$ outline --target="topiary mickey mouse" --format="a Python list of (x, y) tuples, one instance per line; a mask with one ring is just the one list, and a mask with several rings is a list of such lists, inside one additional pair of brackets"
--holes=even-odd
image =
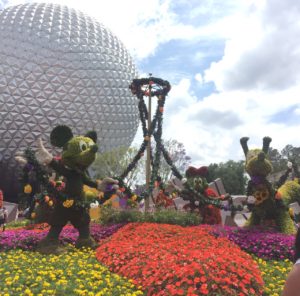
[(50, 135), (50, 141), (52, 145), (63, 149), (61, 160), (55, 159), (45, 148), (40, 138), (38, 141), (38, 147), (35, 155), (38, 163), (49, 166), (53, 169), (60, 175), (64, 177), (65, 185), (64, 193), (68, 200), (57, 200), (52, 213), (48, 222), (51, 227), (46, 237), (38, 244), (38, 250), (43, 253), (59, 253), (59, 235), (66, 224), (70, 221), (73, 226), (79, 231), (79, 236), (75, 245), (77, 248), (84, 247), (96, 247), (95, 241), (91, 238), (89, 226), (90, 222), (90, 217), (88, 213), (88, 209), (81, 204), (85, 197), (83, 189), (84, 184), (97, 189), (104, 191), (107, 185), (118, 187), (118, 181), (110, 178), (106, 178), (101, 181), (92, 181), (88, 175), (87, 168), (94, 162), (98, 149), (97, 142), (97, 135), (95, 131), (91, 131), (83, 136), (74, 136), (70, 128), (64, 125), (59, 125), (53, 129)]
[[(184, 200), (190, 201), (190, 203), (185, 206), (184, 205), (184, 209), (189, 209), (192, 211), (198, 210), (203, 219), (201, 223), (213, 225), (216, 224), (221, 224), (222, 222), (220, 209), (214, 205), (209, 203), (205, 203), (201, 200), (200, 195), (204, 198), (208, 198), (211, 200), (221, 200), (222, 198), (212, 189), (208, 187), (207, 179), (206, 178), (208, 174), (208, 167), (204, 166), (197, 168), (190, 166), (186, 171), (186, 181), (183, 185), (184, 189), (182, 190), (180, 194)], [(193, 189), (193, 192), (188, 189), (189, 188)], [(192, 193), (199, 193), (197, 195)]]
[(248, 226), (262, 225), (260, 226), (275, 226), (276, 230), (285, 233), (295, 233), (295, 228), (293, 222), (289, 214), (289, 204), (298, 200), (300, 200), (300, 186), (297, 180), (286, 182), (288, 174), (292, 168), (288, 168), (287, 172), (281, 177), (279, 182), (275, 186), (266, 179), (272, 170), (272, 165), (267, 156), (270, 143), (272, 139), (268, 137), (263, 138), (263, 149), (257, 149), (249, 150), (247, 145), (248, 137), (244, 137), (239, 140), (242, 146), (246, 159), (245, 168), (250, 177), (247, 188), (247, 192), (248, 200), (252, 200), (251, 204), (247, 204), (252, 213), (247, 223)]

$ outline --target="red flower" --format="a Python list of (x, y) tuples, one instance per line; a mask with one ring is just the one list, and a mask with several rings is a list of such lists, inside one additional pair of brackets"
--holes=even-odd
[(102, 242), (96, 253), (98, 260), (110, 267), (110, 271), (117, 272), (123, 276), (134, 279), (134, 283), (142, 286), (148, 295), (209, 295), (213, 293), (219, 295), (236, 295), (249, 291), (248, 295), (261, 295), (263, 290), (263, 283), (258, 267), (248, 254), (225, 238), (216, 238), (209, 234), (210, 226), (188, 227), (183, 227), (172, 225), (153, 224), (149, 223), (138, 224), (132, 223), (123, 227), (108, 240)]

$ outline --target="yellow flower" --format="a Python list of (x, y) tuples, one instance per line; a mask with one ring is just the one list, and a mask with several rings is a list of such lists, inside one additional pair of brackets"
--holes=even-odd
[(51, 284), (45, 281), (43, 284), (43, 287), (49, 287), (50, 285)]
[(74, 204), (74, 200), (66, 200), (63, 202), (63, 206), (67, 208), (69, 208)]
[(24, 295), (26, 295), (30, 296), (34, 295), (28, 287), (26, 290), (25, 288)]
[(32, 186), (29, 184), (28, 184), (24, 186), (24, 193), (29, 194), (32, 192)]

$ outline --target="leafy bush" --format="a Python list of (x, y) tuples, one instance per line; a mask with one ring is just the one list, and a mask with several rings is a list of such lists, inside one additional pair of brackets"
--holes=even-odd
[(168, 224), (172, 224), (184, 226), (199, 225), (201, 222), (201, 217), (194, 213), (182, 212), (174, 210), (159, 210), (152, 212), (143, 213), (139, 211), (134, 209), (130, 210), (120, 210), (112, 208), (106, 207), (102, 207), (101, 212), (100, 219), (100, 223), (105, 225), (110, 224), (120, 223), (135, 222), (147, 222)]
[(11, 229), (25, 226), (30, 224), (31, 222), (31, 221), (27, 219), (22, 219), (24, 220), (11, 221), (13, 222), (8, 223), (6, 227), (7, 229)]

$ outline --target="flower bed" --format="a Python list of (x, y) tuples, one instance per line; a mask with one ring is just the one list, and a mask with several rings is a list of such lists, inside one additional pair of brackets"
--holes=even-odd
[(137, 289), (132, 282), (132, 281), (111, 273), (106, 267), (101, 266), (95, 257), (94, 251), (85, 249), (80, 251), (74, 248), (66, 254), (57, 256), (55, 255), (42, 255), (38, 253), (20, 250), (12, 250), (0, 253), (1, 259), (0, 272), (1, 276), (0, 285), (0, 295), (25, 295), (29, 296), (38, 295), (85, 295), (92, 296), (123, 295), (134, 296), (143, 295), (143, 292)]
[(209, 233), (210, 227), (183, 227), (171, 225), (146, 223), (142, 224), (132, 224), (125, 226), (106, 241), (102, 241), (95, 254), (98, 260), (108, 266), (111, 270), (134, 280), (135, 284), (143, 286), (149, 295), (258, 295), (262, 295), (263, 283), (258, 266), (250, 256), (226, 238), (215, 238)]
[[(98, 224), (91, 224), (91, 232), (96, 241), (102, 241), (97, 252), (98, 259), (109, 266), (112, 270), (133, 279), (136, 284), (143, 286), (143, 290), (150, 295), (252, 295), (261, 295), (262, 284), (260, 274), (264, 280), (263, 295), (280, 296), (286, 277), (292, 266), (291, 259), (293, 255), (294, 236), (281, 234), (259, 229), (247, 229), (235, 227), (202, 226), (184, 227), (148, 223), (140, 224), (136, 223), (127, 225), (121, 224), (110, 226), (102, 226)], [(44, 237), (49, 229), (48, 224), (40, 224), (21, 227), (0, 232), (0, 274), (4, 275), (4, 282), (0, 281), (0, 295), (74, 295), (141, 295), (132, 284), (119, 276), (113, 275), (96, 261), (94, 252), (87, 250), (79, 252), (71, 248), (71, 252), (61, 256), (44, 256), (37, 253), (12, 249), (34, 250), (39, 240)], [(78, 235), (77, 231), (71, 225), (67, 225), (61, 235), (62, 244), (74, 243)], [(79, 265), (68, 265), (76, 257), (75, 253), (81, 254), (82, 260)], [(66, 271), (62, 276), (50, 277), (58, 269), (68, 266)], [(253, 283), (253, 288), (258, 287), (258, 291), (244, 292), (243, 288), (248, 289)], [(103, 274), (105, 279), (94, 278), (94, 274)], [(240, 250), (238, 245), (248, 253), (253, 254), (252, 258)], [(60, 280), (64, 277), (68, 283), (63, 287)], [(241, 294), (235, 294), (229, 289), (232, 285), (236, 292)], [(45, 265), (45, 277), (36, 272), (42, 273)], [(256, 269), (253, 278), (249, 275), (253, 272), (252, 268)], [(111, 288), (111, 284), (118, 286), (117, 290)], [(78, 275), (80, 268), (86, 270)], [(259, 273), (253, 260), (259, 267)], [(108, 283), (105, 278), (112, 278)], [(87, 284), (81, 282), (85, 279)]]
[[(12, 229), (0, 233), (0, 251), (2, 251), (19, 248), (25, 250), (35, 250), (37, 244), (41, 239), (45, 237), (49, 229), (49, 225), (41, 224), (43, 225), (27, 226), (22, 228)], [(118, 224), (110, 226), (102, 226), (98, 224), (91, 224), (90, 228), (92, 237), (97, 241), (105, 238), (111, 235), (117, 231), (124, 224)], [(72, 225), (68, 225), (64, 227), (64, 228), (60, 236), (60, 239), (63, 244), (74, 244), (78, 236), (78, 232)]]
[(292, 269), (293, 263), (287, 259), (279, 261), (273, 260), (264, 260), (260, 258), (253, 256), (254, 259), (258, 264), (262, 274), (265, 285), (264, 286), (264, 295), (280, 296), (282, 292), (288, 272)]
[(293, 247), (295, 238), (294, 235), (288, 235), (280, 233), (273, 232), (258, 228), (251, 228), (251, 229), (235, 227), (215, 227), (210, 229), (210, 233), (217, 237), (225, 237), (235, 243), (248, 253), (253, 254), (258, 257), (263, 259), (272, 260), (283, 260), (288, 259), (293, 260), (294, 252)]

